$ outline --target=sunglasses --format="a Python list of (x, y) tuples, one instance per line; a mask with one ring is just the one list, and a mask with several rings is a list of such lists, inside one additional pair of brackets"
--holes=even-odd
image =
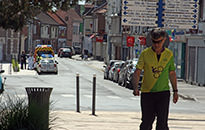
[(152, 43), (157, 44), (161, 43), (164, 39), (158, 40), (156, 40), (152, 39)]

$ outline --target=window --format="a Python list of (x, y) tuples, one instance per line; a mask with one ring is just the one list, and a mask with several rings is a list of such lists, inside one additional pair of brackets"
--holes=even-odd
[(33, 34), (36, 34), (36, 25), (33, 25)]
[(67, 20), (69, 19), (67, 15), (65, 18), (65, 21), (69, 21)]
[(79, 30), (78, 26), (73, 26), (73, 34), (79, 34)]
[(11, 54), (11, 41), (12, 40), (8, 39), (7, 50), (7, 54)]
[(59, 29), (55, 28), (55, 37), (58, 37), (58, 30)]
[(199, 7), (199, 16), (200, 20), (204, 20), (203, 21), (205, 20), (205, 15), (204, 11), (205, 13), (204, 6), (205, 8), (204, 2), (205, 1), (201, 0), (199, 2), (200, 9)]
[(17, 46), (18, 48), (17, 44), (17, 42), (16, 38), (13, 42), (13, 53), (17, 53)]

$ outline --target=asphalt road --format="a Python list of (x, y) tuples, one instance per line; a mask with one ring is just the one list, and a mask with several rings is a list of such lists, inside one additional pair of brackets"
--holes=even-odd
[[(15, 75), (7, 76), (6, 86), (4, 96), (5, 100), (7, 94), (10, 96), (15, 96), (27, 99), (27, 95), (24, 87), (52, 87), (53, 89), (50, 99), (52, 103), (51, 109), (56, 110), (63, 110), (76, 111), (76, 74), (79, 73), (80, 77), (80, 111), (90, 111), (92, 108), (92, 102), (93, 80), (93, 75), (96, 74), (96, 111), (135, 111), (140, 112), (140, 97), (134, 97), (132, 94), (132, 90), (126, 89), (111, 81), (103, 79), (103, 74), (102, 70), (97, 67), (96, 68), (97, 62), (91, 61), (85, 61), (77, 60), (66, 58), (57, 58), (58, 62), (59, 62), (58, 67), (59, 72), (58, 75), (53, 74), (49, 74), (37, 75), (39, 74), (31, 75)], [(170, 112), (187, 113), (201, 113), (205, 114), (205, 103), (203, 102), (188, 100), (181, 98), (177, 104), (170, 103)], [(187, 89), (182, 90), (187, 92)]]

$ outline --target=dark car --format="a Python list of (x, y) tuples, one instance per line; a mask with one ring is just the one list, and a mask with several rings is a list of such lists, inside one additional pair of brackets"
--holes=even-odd
[(119, 74), (125, 63), (125, 61), (120, 61), (119, 64), (119, 66), (116, 66), (115, 70), (114, 68), (113, 76), (113, 80), (114, 82), (118, 82), (119, 78)]
[(75, 51), (75, 54), (81, 54), (81, 48), (79, 47), (74, 47), (76, 46), (73, 47)]
[(104, 79), (108, 79), (109, 71), (114, 64), (114, 63), (118, 61), (119, 60), (110, 60), (108, 64), (106, 66), (102, 66), (105, 68), (104, 71)]
[(63, 48), (61, 52), (60, 53), (60, 57), (62, 58), (63, 57), (67, 57), (72, 58), (72, 50), (69, 48)]
[(60, 57), (60, 54), (64, 48), (60, 48), (58, 51), (58, 52), (57, 56)]
[(71, 49), (72, 55), (75, 55), (76, 53), (74, 47), (70, 46), (66, 46), (63, 48), (67, 48)]

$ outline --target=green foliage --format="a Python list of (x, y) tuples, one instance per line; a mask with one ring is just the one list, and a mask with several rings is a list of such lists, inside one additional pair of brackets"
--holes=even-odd
[[(42, 11), (46, 12), (48, 11), (52, 11), (53, 7), (57, 8), (58, 9), (67, 10), (78, 3), (78, 0), (1, 0), (0, 3), (0, 27), (2, 27), (5, 29), (14, 29), (15, 31), (20, 30), (21, 30), (26, 23)], [(93, 1), (91, 0), (85, 0), (88, 1)], [(79, 0), (82, 1), (84, 0)]]
[(0, 101), (0, 130), (49, 130), (53, 128), (51, 127), (56, 125), (54, 125), (54, 121), (56, 120), (55, 114), (54, 116), (49, 110), (49, 112), (48, 114), (52, 114), (53, 115), (49, 116), (49, 122), (48, 122), (50, 127), (46, 129), (45, 129), (46, 127), (42, 128), (44, 127), (42, 126), (46, 119), (42, 119), (42, 117), (43, 115), (41, 117), (39, 116), (36, 117), (36, 115), (39, 115), (44, 114), (46, 113), (39, 113), (39, 109), (40, 110), (42, 111), (40, 107), (36, 106), (34, 107), (27, 104), (26, 100), (16, 96), (12, 97), (11, 97), (7, 95), (2, 101), (2, 97), (3, 97), (1, 94)]
[(6, 102), (1, 102), (0, 109), (0, 130), (17, 130), (21, 129), (26, 128), (26, 127), (28, 123), (28, 107), (23, 99), (17, 98), (12, 99), (12, 98), (8, 96)]
[(19, 72), (20, 68), (19, 70), (19, 65), (17, 60), (13, 58), (12, 59), (12, 65), (14, 72)]

